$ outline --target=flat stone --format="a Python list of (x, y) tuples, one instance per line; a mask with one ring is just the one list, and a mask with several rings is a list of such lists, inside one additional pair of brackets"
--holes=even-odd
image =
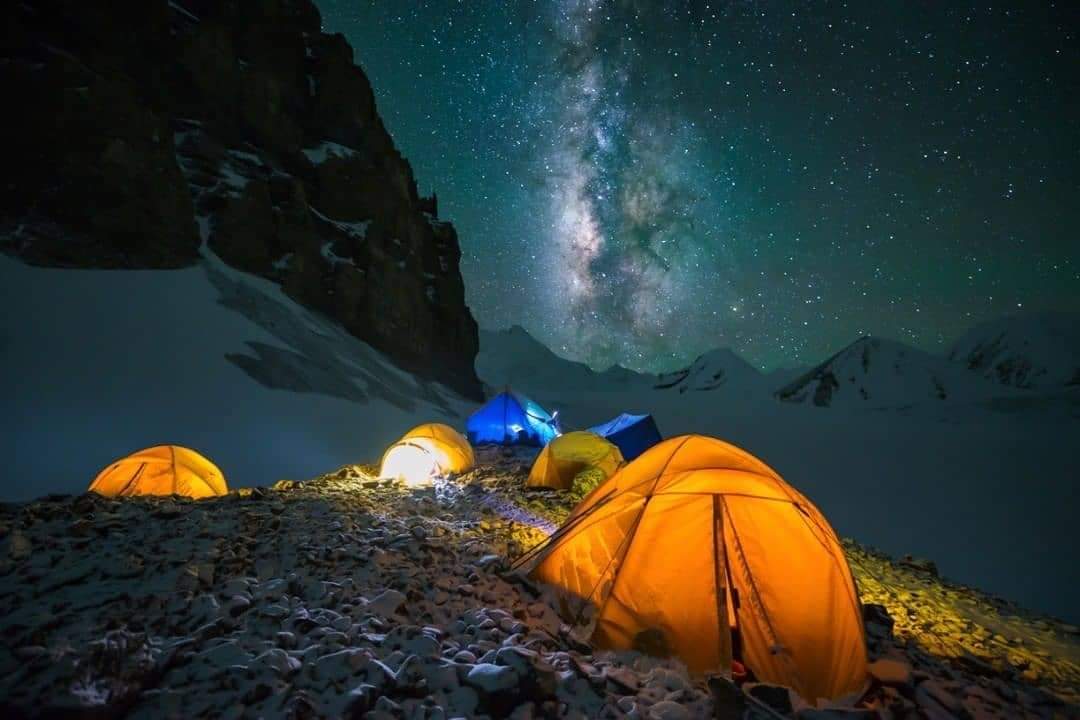
[(663, 700), (651, 706), (648, 710), (648, 717), (651, 720), (687, 720), (691, 717), (688, 711), (682, 704), (666, 700)]
[(627, 668), (614, 666), (609, 666), (604, 668), (603, 675), (607, 680), (628, 693), (636, 693), (640, 686), (640, 681), (637, 674)]
[(881, 658), (869, 664), (868, 669), (871, 676), (883, 685), (898, 686), (906, 686), (911, 684), (912, 679), (910, 666), (903, 662), (893, 659)]
[(961, 699), (951, 692), (938, 680), (932, 679), (923, 682), (919, 684), (916, 695), (917, 700), (921, 694), (931, 698), (946, 709), (952, 712), (958, 712), (961, 708)]
[(515, 687), (519, 679), (518, 675), (512, 668), (488, 663), (482, 663), (474, 666), (466, 675), (465, 682), (469, 685), (488, 693), (495, 693)]
[(369, 607), (376, 612), (380, 614), (389, 616), (395, 614), (406, 601), (406, 596), (398, 590), (388, 589), (378, 595), (370, 602)]

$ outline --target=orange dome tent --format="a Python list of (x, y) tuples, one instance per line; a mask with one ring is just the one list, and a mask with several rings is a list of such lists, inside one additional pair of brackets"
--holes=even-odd
[(670, 439), (651, 448), (588, 495), (541, 551), (530, 575), (563, 591), (565, 600), (586, 600), (594, 612), (593, 643), (600, 648), (627, 649), (680, 657), (693, 673), (730, 672), (734, 655), (762, 681), (791, 686), (812, 703), (820, 698), (836, 699), (863, 689), (867, 670), (866, 647), (859, 600), (839, 539), (820, 512), (773, 470), (747, 452), (716, 439), (691, 434)]
[(591, 468), (599, 469), (605, 478), (610, 477), (624, 462), (618, 447), (596, 434), (588, 431), (575, 431), (556, 437), (539, 453), (532, 467), (527, 482), (528, 487), (546, 487), (566, 490), (571, 489), (575, 477), (584, 470)]
[(422, 484), (431, 480), (434, 476), (465, 472), (471, 469), (475, 463), (472, 447), (464, 436), (449, 426), (441, 423), (431, 423), (418, 426), (408, 432), (385, 452), (380, 464), (380, 477), (401, 477), (411, 484)]
[(227, 494), (228, 489), (221, 471), (210, 461), (195, 451), (181, 446), (163, 445), (141, 450), (113, 463), (100, 472), (87, 490), (109, 497), (120, 497), (142, 495), (179, 495), (194, 498), (214, 497)]

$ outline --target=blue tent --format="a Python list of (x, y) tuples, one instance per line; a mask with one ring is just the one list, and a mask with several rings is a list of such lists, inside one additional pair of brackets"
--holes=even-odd
[(495, 396), (468, 418), (466, 426), (469, 441), (473, 444), (493, 443), (508, 445), (525, 445), (544, 446), (560, 434), (557, 419), (532, 400), (519, 394), (508, 391)]
[(662, 437), (652, 416), (648, 414), (636, 415), (623, 413), (607, 422), (590, 428), (590, 431), (604, 437), (618, 447), (625, 460), (629, 462), (657, 443), (661, 442)]

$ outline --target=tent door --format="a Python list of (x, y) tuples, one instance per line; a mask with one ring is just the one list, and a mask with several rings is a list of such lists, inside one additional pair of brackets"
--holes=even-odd
[(730, 576), (723, 539), (723, 515), (720, 495), (712, 495), (713, 520), (712, 524), (713, 534), (714, 582), (716, 602), (716, 620), (718, 640), (718, 663), (722, 674), (730, 678), (732, 670), (732, 629), (736, 627), (734, 622), (735, 614), (731, 603), (730, 584)]

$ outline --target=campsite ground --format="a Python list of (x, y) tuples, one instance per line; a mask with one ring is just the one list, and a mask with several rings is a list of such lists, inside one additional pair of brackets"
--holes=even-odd
[[(30, 267), (0, 256), (0, 297), (29, 311), (0, 316), (0, 370), (18, 380), (5, 398), (7, 412), (0, 415), (0, 449), (12, 465), (0, 484), (1, 499), (24, 501), (48, 492), (81, 493), (102, 467), (138, 449), (167, 442), (194, 448), (218, 465), (232, 486), (267, 484), (282, 478), (307, 479), (330, 468), (374, 458), (412, 426), (438, 420), (460, 429), (476, 405), (407, 374), (327, 318), (299, 306), (271, 282), (232, 269), (209, 253), (200, 266), (177, 271), (88, 271)], [(810, 407), (778, 401), (771, 393), (783, 380), (753, 374), (713, 390), (655, 389), (656, 378), (626, 373), (597, 373), (559, 358), (523, 332), (486, 333), (477, 371), (495, 389), (509, 384), (559, 415), (565, 429), (587, 428), (624, 412), (652, 412), (664, 437), (700, 432), (736, 444), (762, 459), (819, 506), (840, 533), (893, 553), (932, 556), (946, 575), (1080, 625), (1080, 561), (1073, 486), (1080, 389), (975, 403), (935, 401), (901, 408)]]
[[(789, 694), (762, 685), (751, 689), (755, 699), (715, 696), (685, 676), (677, 664), (628, 653), (595, 652), (564, 633), (563, 621), (539, 589), (506, 572), (509, 562), (564, 518), (573, 501), (555, 492), (526, 492), (521, 488), (531, 453), (483, 450), (477, 470), (433, 489), (413, 490), (374, 481), (355, 465), (305, 483), (287, 483), (198, 503), (172, 498), (117, 501), (91, 496), (59, 496), (0, 508), (0, 692), (6, 716), (102, 711), (99, 716), (165, 717), (352, 716), (441, 718), (462, 715), (675, 718), (731, 715), (740, 701), (759, 717), (791, 714)], [(1076, 629), (850, 543), (848, 553), (864, 600), (873, 660), (877, 677), (865, 704), (899, 717), (1080, 717), (1080, 640)]]

